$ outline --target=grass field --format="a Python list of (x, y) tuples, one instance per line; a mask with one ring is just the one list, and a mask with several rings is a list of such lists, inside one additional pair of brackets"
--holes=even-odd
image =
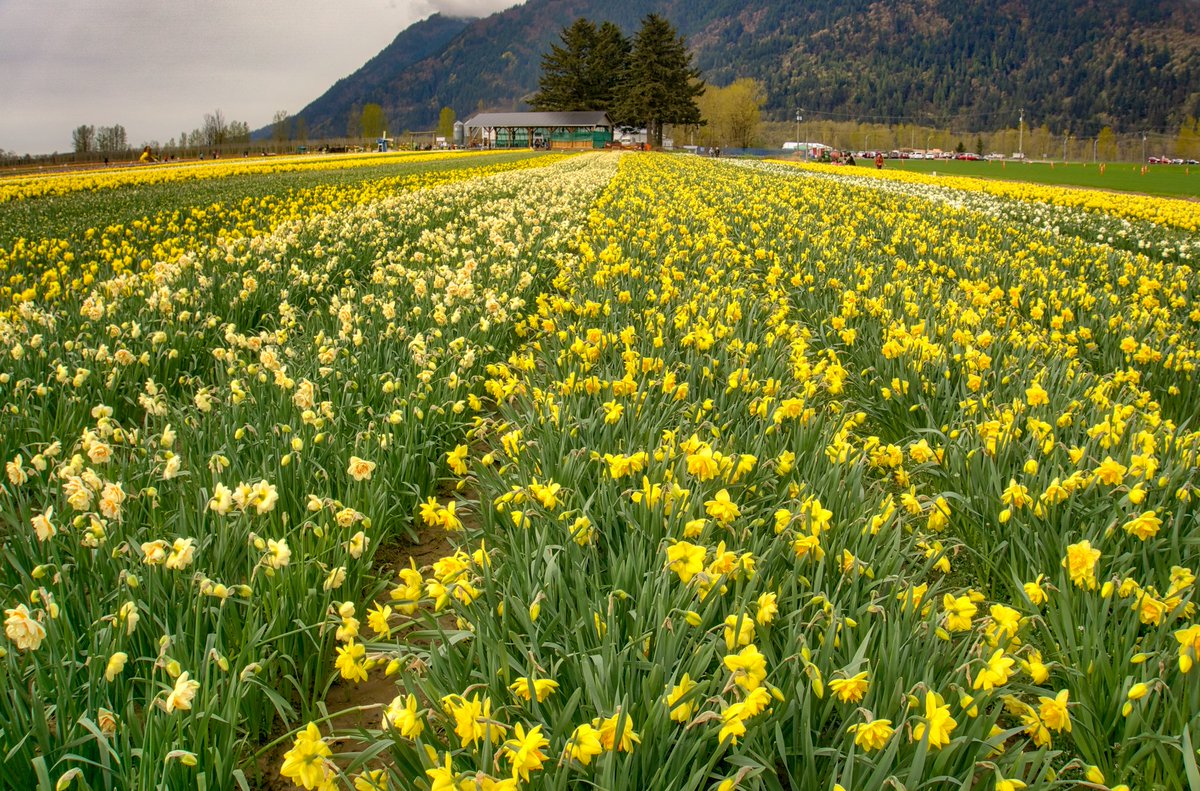
[(920, 173), (938, 173), (1066, 186), (1076, 186), (1161, 195), (1194, 198), (1200, 197), (1200, 166), (1149, 166), (1147, 173), (1143, 176), (1140, 164), (1122, 163), (1108, 164), (1102, 173), (1098, 165), (1091, 163), (1075, 163), (1013, 162), (999, 161), (991, 162), (904, 160), (887, 160), (885, 168)]

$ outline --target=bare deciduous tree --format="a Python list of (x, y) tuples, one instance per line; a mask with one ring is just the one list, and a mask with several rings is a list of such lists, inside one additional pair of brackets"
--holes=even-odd
[(85, 124), (78, 127), (73, 131), (72, 136), (73, 145), (75, 153), (89, 153), (95, 149), (95, 139), (96, 131), (94, 126)]
[(202, 135), (205, 145), (214, 146), (220, 145), (226, 142), (229, 132), (229, 127), (221, 110), (217, 109), (213, 113), (205, 115), (202, 130)]

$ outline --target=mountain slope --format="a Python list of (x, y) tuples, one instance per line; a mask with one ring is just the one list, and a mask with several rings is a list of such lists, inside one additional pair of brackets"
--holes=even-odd
[(529, 0), (522, 5), (471, 23), (435, 16), (406, 30), (386, 49), (301, 112), (313, 134), (341, 134), (353, 107), (370, 101), (384, 105), (391, 129), (432, 129), (441, 106), (450, 106), (463, 118), (480, 109), (522, 109), (523, 99), (536, 90), (541, 57), (563, 28), (579, 16), (615, 23), (631, 34), (647, 12), (663, 13), (684, 34), (707, 81), (720, 85), (748, 75), (767, 85), (767, 117), (788, 119), (796, 108), (860, 120), (901, 121), (983, 129), (1013, 126), (1022, 107), (1028, 122), (1090, 135), (1107, 123), (1123, 131), (1171, 128), (1200, 112), (1200, 0), (881, 0), (767, 0), (753, 3), (743, 0)]

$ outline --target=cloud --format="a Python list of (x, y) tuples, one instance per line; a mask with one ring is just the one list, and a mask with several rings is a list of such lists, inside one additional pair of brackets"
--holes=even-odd
[(509, 0), (486, 0), (482, 1), (476, 0), (427, 0), (426, 5), (433, 10), (449, 16), (460, 16), (483, 17), (517, 4)]
[(381, 50), (405, 27), (436, 12), (460, 16), (484, 16), (516, 4), (510, 0), (344, 0), (334, 5), (325, 0), (88, 0), (0, 0), (0, 132), (0, 148), (35, 153), (70, 150), (70, 130), (81, 124), (124, 124), (132, 143), (167, 140), (200, 125), (205, 114), (221, 107), (227, 118), (246, 121), (253, 127), (267, 124), (276, 110), (297, 111)]

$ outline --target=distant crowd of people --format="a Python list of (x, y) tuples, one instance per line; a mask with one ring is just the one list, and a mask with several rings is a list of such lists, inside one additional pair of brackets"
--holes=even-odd
[[(858, 165), (852, 151), (840, 151), (833, 149), (823, 149), (818, 157), (818, 161), (831, 164), (842, 164), (852, 166)], [(882, 152), (876, 152), (873, 161), (874, 166), (878, 169), (882, 169), (884, 165), (884, 158)]]

